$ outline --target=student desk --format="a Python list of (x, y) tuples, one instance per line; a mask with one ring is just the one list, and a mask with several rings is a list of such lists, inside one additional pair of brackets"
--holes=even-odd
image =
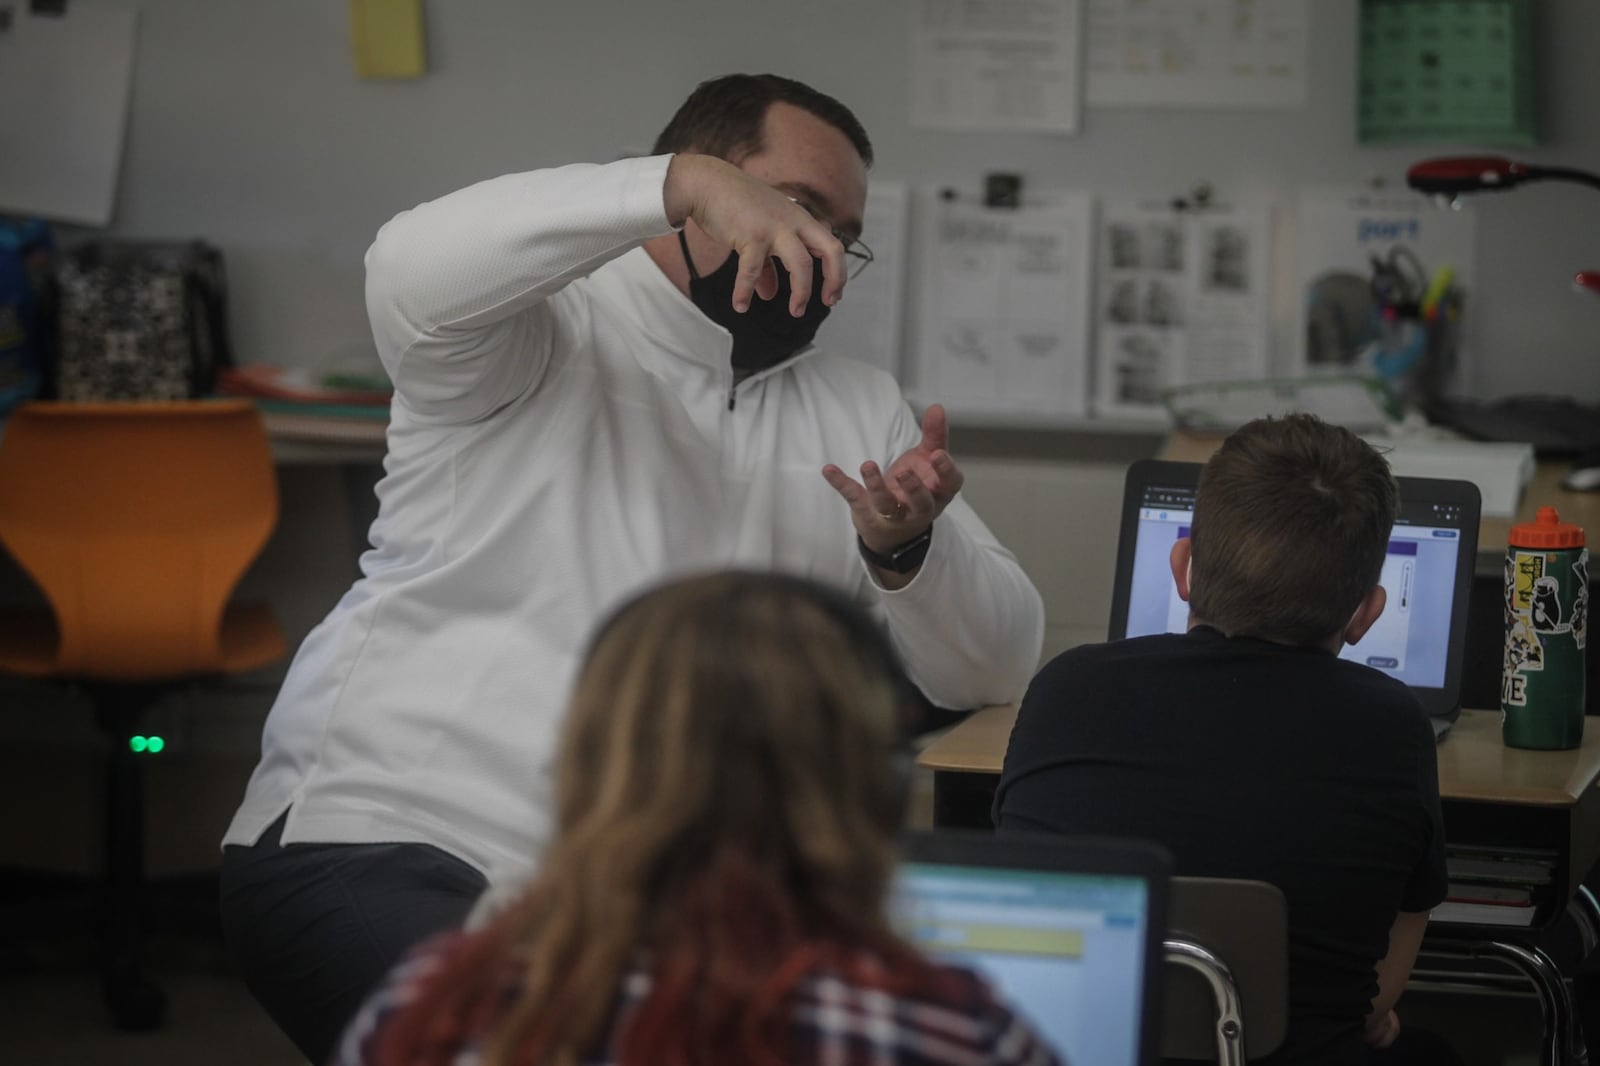
[(263, 421), (277, 461), (282, 464), (335, 465), (379, 465), (386, 454), (387, 419), (334, 418), (307, 414), (288, 414), (272, 411), (262, 411)]
[(369, 530), (377, 515), (377, 502), (374, 489), (383, 472), (382, 463), (386, 454), (386, 420), (326, 419), (309, 416), (262, 412), (274, 457), (279, 466), (317, 466), (338, 468), (349, 510), (348, 539), (356, 557), (369, 548)]
[[(1599, 918), (1581, 881), (1600, 856), (1600, 722), (1586, 729), (1581, 747), (1570, 751), (1540, 752), (1506, 748), (1501, 740), (1499, 711), (1465, 710), (1438, 747), (1439, 778), (1447, 836), (1452, 843), (1549, 848), (1560, 856), (1554, 880), (1564, 899), (1586, 901), (1576, 917), (1593, 935)], [(932, 741), (920, 753), (916, 762), (934, 773), (934, 825), (941, 827), (990, 828), (990, 808), (1017, 710), (1012, 704), (980, 709)], [(1466, 962), (1489, 958), (1520, 971), (1536, 988), (1545, 1019), (1542, 1062), (1577, 1062), (1578, 1030), (1570, 995), (1555, 966), (1543, 951), (1526, 943), (1529, 933), (1519, 928), (1451, 925), (1430, 928), (1423, 954)], [(1486, 984), (1493, 976), (1465, 974), (1462, 981)]]

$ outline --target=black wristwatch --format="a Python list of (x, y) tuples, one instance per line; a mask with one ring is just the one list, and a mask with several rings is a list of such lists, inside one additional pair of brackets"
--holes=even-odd
[(923, 562), (931, 545), (932, 523), (921, 534), (885, 553), (876, 552), (864, 543), (858, 535), (858, 550), (862, 558), (870, 564), (883, 570), (899, 574), (906, 574), (916, 570)]

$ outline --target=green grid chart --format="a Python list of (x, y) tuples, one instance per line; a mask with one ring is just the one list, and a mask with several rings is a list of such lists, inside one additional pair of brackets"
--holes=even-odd
[(1446, 141), (1527, 146), (1534, 143), (1533, 0), (1360, 0), (1358, 90), (1358, 137), (1363, 144)]

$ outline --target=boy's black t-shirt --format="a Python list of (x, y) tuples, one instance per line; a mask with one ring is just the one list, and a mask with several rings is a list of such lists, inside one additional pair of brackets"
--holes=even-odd
[(1283, 890), (1290, 908), (1290, 1035), (1272, 1062), (1362, 1063), (1361, 1026), (1377, 988), (1374, 963), (1383, 956), (1397, 911), (1427, 911), (1444, 899), (1446, 884), (1435, 741), (1424, 711), (1404, 685), (1371, 668), (1339, 659), (1328, 651), (1225, 636), (1204, 625), (1182, 635), (1158, 635), (1072, 649), (1050, 662), (1029, 686), (1009, 743), (994, 808), (999, 829), (1143, 837), (1162, 842), (1174, 855), (1178, 875), (1260, 879)]

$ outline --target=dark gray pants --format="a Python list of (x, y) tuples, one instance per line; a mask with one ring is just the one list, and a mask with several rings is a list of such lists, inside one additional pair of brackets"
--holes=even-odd
[(220, 881), (223, 928), (228, 948), (256, 999), (312, 1063), (326, 1063), (349, 1019), (388, 970), (407, 950), (436, 933), (458, 926), (487, 885), (481, 873), (432, 845), (419, 844), (279, 844), (284, 818), (277, 820), (253, 847), (225, 847)]

